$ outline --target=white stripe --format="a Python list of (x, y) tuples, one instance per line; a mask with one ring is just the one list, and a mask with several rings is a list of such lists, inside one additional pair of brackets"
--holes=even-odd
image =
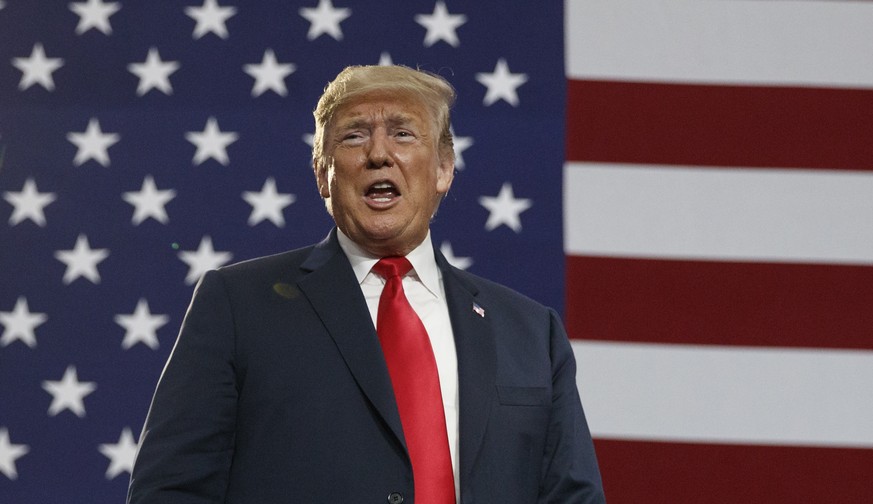
[(567, 163), (564, 169), (564, 244), (567, 254), (686, 259), (794, 262), (873, 265), (873, 173), (837, 171), (691, 168), (645, 165), (628, 165), (585, 163)]
[(566, 71), (570, 78), (660, 81), (873, 87), (873, 2), (735, 0), (731, 1), (693, 1), (565, 0)]
[(589, 424), (595, 437), (649, 440), (873, 448), (873, 351), (851, 351), (713, 347), (572, 341), (579, 368), (577, 379)]

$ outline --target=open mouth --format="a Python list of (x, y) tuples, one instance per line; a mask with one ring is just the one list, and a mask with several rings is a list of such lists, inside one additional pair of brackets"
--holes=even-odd
[(374, 184), (369, 187), (365, 195), (368, 200), (374, 203), (380, 204), (389, 203), (401, 195), (398, 189), (390, 182), (383, 181)]

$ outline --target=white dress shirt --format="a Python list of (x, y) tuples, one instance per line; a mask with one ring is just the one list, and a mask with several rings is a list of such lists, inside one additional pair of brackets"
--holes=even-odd
[[(447, 429), (447, 434), (454, 477), (456, 499), (459, 499), (458, 446), (459, 441), (458, 420), (459, 405), (456, 350), (441, 272), (436, 264), (429, 231), (423, 242), (406, 256), (413, 268), (402, 280), (404, 292), (411, 305), (421, 320), (429, 336), (437, 366)], [(386, 280), (370, 270), (380, 259), (363, 250), (342, 232), (338, 230), (339, 243), (349, 260), (365, 297), (374, 326), (376, 326), (379, 300)]]

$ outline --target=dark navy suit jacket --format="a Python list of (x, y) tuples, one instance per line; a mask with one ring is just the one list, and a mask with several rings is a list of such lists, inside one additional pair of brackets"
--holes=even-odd
[[(198, 285), (174, 349), (158, 385), (142, 435), (128, 495), (131, 504), (218, 503), (387, 503), (389, 494), (400, 494), (405, 504), (414, 503), (413, 478), (390, 380), (372, 320), (352, 269), (333, 232), (316, 246), (245, 262), (207, 273)], [(575, 383), (575, 359), (557, 314), (518, 293), (450, 266), (436, 249), (437, 264), (442, 273), (457, 350), (459, 391), (460, 487), (462, 504), (563, 503), (604, 502), (597, 462)], [(484, 317), (473, 310), (474, 304), (484, 309)]]

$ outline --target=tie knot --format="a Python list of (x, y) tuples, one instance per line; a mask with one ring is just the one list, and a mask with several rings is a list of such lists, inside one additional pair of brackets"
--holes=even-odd
[(384, 257), (377, 262), (373, 267), (372, 270), (384, 278), (387, 279), (397, 276), (401, 277), (413, 268), (411, 264), (405, 257)]

